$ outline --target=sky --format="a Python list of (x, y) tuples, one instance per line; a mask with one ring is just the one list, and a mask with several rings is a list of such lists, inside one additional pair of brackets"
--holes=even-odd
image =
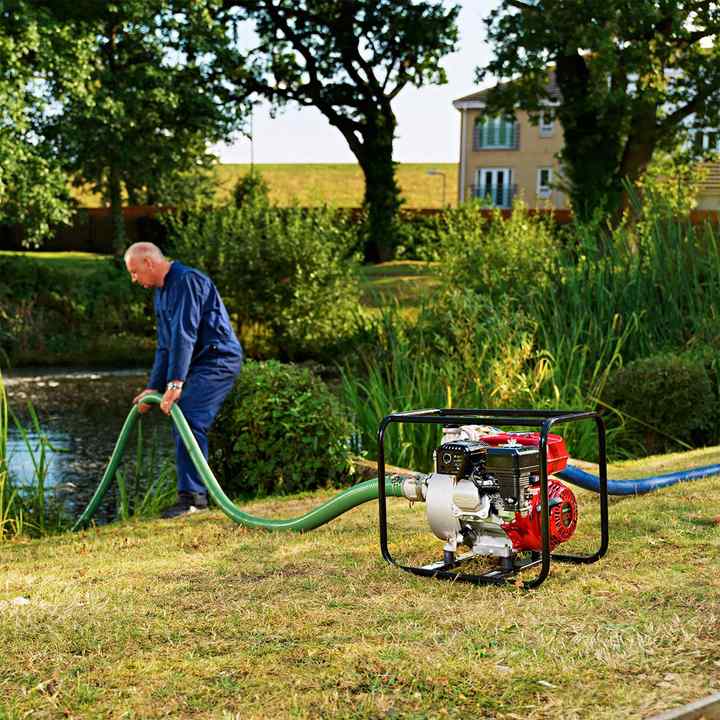
[[(491, 54), (484, 40), (484, 19), (500, 0), (460, 0), (459, 33), (458, 51), (445, 57), (442, 62), (448, 77), (448, 83), (442, 86), (404, 87), (392, 105), (399, 123), (394, 150), (394, 160), (403, 163), (449, 163), (459, 161), (459, 113), (452, 105), (452, 101), (479, 89), (474, 78), (476, 66), (486, 63)], [(258, 164), (281, 163), (355, 163), (356, 159), (338, 130), (330, 126), (321, 113), (313, 108), (287, 108), (273, 120), (266, 105), (259, 105), (254, 110), (252, 154), (250, 140), (239, 136), (233, 144), (214, 146), (222, 163), (251, 163), (251, 158)]]

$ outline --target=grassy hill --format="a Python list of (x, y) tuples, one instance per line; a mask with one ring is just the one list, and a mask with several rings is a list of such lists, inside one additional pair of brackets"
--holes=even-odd
[[(361, 170), (357, 164), (274, 164), (255, 166), (269, 184), (272, 201), (280, 205), (288, 205), (294, 201), (303, 206), (321, 205), (325, 203), (346, 207), (356, 207), (361, 205), (364, 191), (364, 178)], [(456, 205), (458, 164), (398, 164), (397, 179), (402, 193), (406, 200), (406, 207), (419, 208), (442, 208), (442, 177), (427, 175), (428, 170), (435, 169), (446, 174), (446, 203)], [(216, 166), (220, 197), (227, 197), (238, 177), (250, 171), (250, 165), (229, 164)]]
[[(254, 168), (261, 173), (269, 185), (271, 198), (274, 203), (284, 206), (296, 203), (302, 206), (312, 206), (326, 204), (342, 207), (357, 207), (361, 205), (364, 191), (364, 180), (362, 172), (357, 164), (256, 164)], [(458, 164), (454, 163), (441, 164), (399, 164), (397, 170), (398, 182), (408, 208), (440, 208), (443, 204), (443, 178), (439, 176), (429, 176), (426, 171), (433, 169), (445, 173), (445, 204), (455, 206), (457, 197)], [(218, 198), (222, 200), (227, 198), (238, 178), (250, 171), (250, 164), (220, 164), (215, 167), (218, 186)], [(91, 207), (101, 205), (99, 197), (78, 190), (76, 196), (83, 206)]]

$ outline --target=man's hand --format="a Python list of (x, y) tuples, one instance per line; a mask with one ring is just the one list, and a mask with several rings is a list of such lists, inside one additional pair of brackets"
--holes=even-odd
[(141, 402), (142, 398), (148, 394), (157, 392), (157, 390), (153, 389), (146, 388), (137, 395), (133, 400), (133, 404), (138, 405), (138, 411), (143, 414), (149, 411), (153, 407), (149, 404)]
[(180, 397), (182, 392), (182, 381), (176, 380), (169, 382), (160, 404), (161, 410), (167, 415), (169, 415), (174, 404)]

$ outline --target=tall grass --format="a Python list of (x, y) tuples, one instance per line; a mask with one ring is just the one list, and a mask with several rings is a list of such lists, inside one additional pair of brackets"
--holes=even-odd
[[(365, 353), (360, 374), (348, 365), (342, 371), (342, 394), (361, 434), (363, 446), (373, 458), (377, 452), (376, 434), (380, 418), (392, 411), (430, 407), (601, 408), (603, 392), (614, 370), (631, 360), (665, 350), (682, 349), (694, 344), (717, 343), (718, 310), (720, 306), (720, 249), (716, 230), (709, 225), (696, 228), (684, 222), (665, 220), (647, 224), (642, 228), (621, 227), (602, 246), (588, 228), (575, 228), (573, 235), (551, 244), (544, 224), (534, 232), (532, 221), (509, 219), (509, 227), (471, 234), (467, 227), (472, 218), (464, 217), (456, 235), (446, 240), (446, 263), (441, 260), (439, 278), (445, 285), (427, 304), (416, 323), (402, 319), (398, 308), (387, 308), (377, 327), (376, 348)], [(403, 426), (388, 437), (387, 462), (427, 470), (440, 434), (431, 426)], [(503, 256), (496, 248), (498, 239), (507, 244), (523, 243), (525, 253), (532, 253), (535, 235), (540, 236), (544, 262), (525, 258), (523, 276), (502, 266)], [(597, 457), (595, 429), (591, 423), (581, 423), (563, 428), (572, 455), (590, 460)], [(609, 447), (612, 452), (612, 434), (621, 430), (623, 417), (613, 417)], [(506, 253), (511, 259), (521, 257), (516, 246)], [(455, 287), (460, 279), (465, 288)]]
[[(499, 324), (492, 327), (493, 334), (486, 338), (482, 347), (470, 343), (457, 355), (446, 354), (435, 345), (418, 341), (418, 337), (399, 333), (390, 336), (385, 350), (380, 356), (367, 354), (364, 358), (362, 371), (346, 366), (340, 370), (342, 395), (361, 438), (361, 445), (370, 457), (377, 457), (377, 431), (380, 420), (392, 411), (426, 408), (567, 408), (584, 409), (595, 404), (595, 398), (601, 395), (611, 369), (619, 364), (627, 332), (620, 332), (607, 338), (596, 354), (574, 344), (570, 337), (551, 351), (534, 349), (537, 336), (522, 336)], [(432, 463), (432, 454), (441, 436), (439, 426), (424, 424), (400, 424), (391, 426), (386, 439), (386, 462), (427, 472)], [(563, 431), (575, 456), (590, 459), (597, 457), (595, 426), (589, 422), (564, 427)], [(392, 321), (401, 322), (398, 314)]]
[[(17, 432), (22, 440), (33, 467), (33, 475), (29, 482), (17, 488), (17, 497), (28, 520), (27, 525), (41, 536), (47, 534), (51, 529), (60, 530), (68, 523), (58, 502), (48, 502), (47, 483), (50, 466), (49, 459), (51, 453), (64, 452), (66, 451), (53, 445), (43, 431), (37, 414), (32, 404), (28, 402), (28, 410), (30, 417), (30, 428), (26, 428), (14, 414), (10, 413)], [(37, 439), (34, 445), (33, 438)]]
[(626, 359), (644, 357), (663, 348), (677, 348), (716, 334), (720, 296), (720, 249), (716, 228), (709, 224), (694, 226), (689, 223), (664, 219), (656, 221), (638, 233), (626, 225), (615, 231), (610, 242), (600, 247), (585, 227), (576, 229), (577, 261), (567, 253), (558, 259), (554, 291), (542, 298), (534, 298), (532, 312), (541, 320), (546, 343), (553, 344), (570, 331), (587, 346), (598, 347), (609, 330), (631, 326), (625, 342)]
[(126, 520), (133, 516), (138, 517), (157, 517), (161, 511), (172, 503), (176, 493), (176, 482), (174, 462), (170, 458), (161, 459), (159, 451), (160, 445), (156, 431), (150, 444), (145, 442), (142, 419), (137, 422), (136, 446), (133, 462), (128, 464), (127, 471), (118, 470), (116, 474), (117, 491), (116, 500), (116, 513), (119, 520)]
[(22, 509), (19, 505), (17, 494), (10, 481), (7, 458), (8, 422), (9, 418), (7, 400), (1, 372), (0, 374), (0, 541), (10, 536), (21, 532), (24, 526)]

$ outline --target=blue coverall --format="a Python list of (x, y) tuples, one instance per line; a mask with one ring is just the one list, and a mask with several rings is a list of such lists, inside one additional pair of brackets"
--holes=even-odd
[[(208, 455), (208, 432), (225, 398), (233, 386), (243, 362), (243, 350), (232, 328), (226, 308), (215, 286), (210, 279), (195, 269), (174, 261), (165, 277), (163, 287), (155, 289), (154, 306), (157, 323), (157, 347), (148, 387), (163, 393), (170, 380), (184, 381), (181, 397), (178, 402), (206, 459)], [(177, 432), (173, 427), (176, 450), (178, 492), (206, 494), (206, 490)]]

